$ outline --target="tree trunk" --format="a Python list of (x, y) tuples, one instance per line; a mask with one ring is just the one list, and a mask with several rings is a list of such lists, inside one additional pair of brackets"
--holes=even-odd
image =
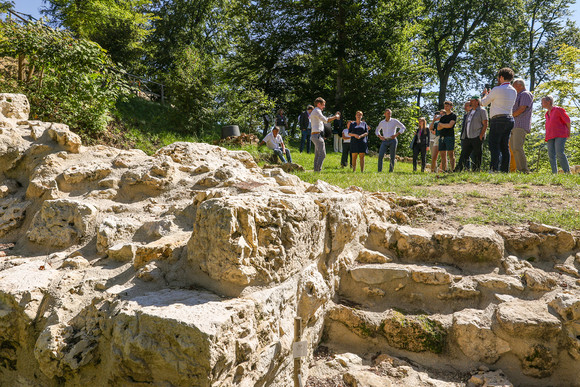
[(449, 74), (448, 72), (444, 72), (443, 74), (439, 76), (440, 80), (440, 85), (438, 97), (438, 109), (441, 109), (440, 110), (444, 108), (444, 103), (446, 99), (446, 94), (449, 78)]
[(23, 81), (24, 77), (24, 61), (25, 57), (24, 54), (19, 54), (18, 59), (18, 81)]
[(38, 89), (41, 89), (43, 84), (44, 67), (41, 67), (41, 69), (39, 73), (38, 85)]
[(26, 82), (28, 82), (28, 84), (31, 80), (35, 70), (35, 66), (33, 65), (29, 65), (28, 73), (27, 74), (27, 78)]
[(419, 108), (421, 105), (422, 90), (421, 86), (418, 90), (417, 98), (417, 102), (416, 103)]
[(345, 14), (344, 8), (341, 2), (338, 2), (338, 10), (336, 19), (338, 36), (337, 59), (337, 77), (336, 82), (335, 105), (337, 109), (343, 113), (344, 103), (344, 96), (343, 83), (345, 72), (346, 54), (345, 43), (347, 39), (345, 28)]
[(530, 60), (530, 71), (529, 69), (530, 75), (530, 87), (529, 91), (533, 93), (534, 89), (535, 89), (536, 77), (535, 61), (532, 57)]

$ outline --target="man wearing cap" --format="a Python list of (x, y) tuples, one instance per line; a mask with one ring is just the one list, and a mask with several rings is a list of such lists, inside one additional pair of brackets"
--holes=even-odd
[(507, 173), (509, 170), (510, 157), (509, 148), (509, 140), (510, 134), (514, 126), (514, 119), (512, 115), (512, 109), (517, 96), (517, 91), (512, 87), (510, 83), (514, 76), (513, 70), (509, 68), (503, 68), (498, 71), (498, 85), (490, 91), (486, 88), (483, 92), (483, 98), (480, 105), (486, 106), (491, 104), (490, 113), (491, 118), (489, 122), (490, 129), (489, 138), (488, 137), (491, 157), (490, 168), (492, 172), (499, 171)]
[(488, 121), (487, 111), (481, 107), (481, 103), (478, 96), (473, 96), (470, 101), (470, 110), (465, 116), (461, 135), (462, 149), (456, 171), (460, 171), (464, 169), (469, 169), (468, 161), (471, 156), (473, 162), (472, 171), (479, 171), (481, 166), (483, 143), (487, 129)]
[[(271, 132), (267, 134), (261, 142), (260, 145), (265, 143), (267, 147), (273, 151), (275, 155), (277, 155), (283, 163), (292, 162), (290, 151), (285, 146), (282, 137), (279, 133), (281, 129), (276, 125)], [(284, 156), (285, 154), (288, 160), (287, 162)]]
[(526, 156), (524, 150), (525, 136), (531, 132), (531, 122), (532, 114), (533, 96), (528, 90), (527, 92), (523, 79), (518, 78), (514, 80), (513, 85), (517, 92), (517, 96), (513, 107), (514, 127), (511, 133), (509, 144), (513, 153), (516, 165), (516, 170), (523, 173), (529, 173)]

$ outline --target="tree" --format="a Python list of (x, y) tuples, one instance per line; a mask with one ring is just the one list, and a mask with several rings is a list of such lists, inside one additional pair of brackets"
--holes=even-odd
[(140, 60), (145, 51), (144, 41), (151, 32), (151, 25), (154, 19), (153, 14), (148, 10), (153, 0), (85, 0), (81, 1), (73, 0), (46, 0), (48, 6), (42, 13), (51, 16), (55, 24), (66, 28), (73, 32), (74, 36), (96, 42), (107, 51), (115, 63), (119, 63), (132, 70), (139, 67)]
[(51, 29), (40, 22), (22, 25), (7, 21), (0, 23), (0, 56), (22, 58), (26, 63), (26, 77), (18, 77), (20, 90), (30, 95), (32, 106), (45, 121), (65, 122), (75, 129), (81, 129), (84, 133), (97, 132), (103, 129), (109, 120), (108, 113), (112, 108), (119, 94), (119, 87), (116, 76), (108, 70), (112, 65), (104, 50), (96, 43), (82, 39), (74, 39), (67, 31)]
[(573, 24), (565, 24), (565, 18), (571, 14), (569, 9), (570, 5), (575, 3), (575, 0), (558, 0), (554, 1), (540, 0), (526, 0), (524, 17), (526, 22), (526, 52), (526, 57), (528, 64), (528, 69), (527, 74), (530, 81), (530, 90), (533, 91), (537, 85), (547, 79), (547, 71), (551, 64), (557, 61), (558, 53), (558, 46), (563, 43), (571, 43), (580, 40), (577, 30)]
[(490, 27), (494, 25), (502, 25), (510, 18), (505, 17), (506, 12), (517, 5), (517, 1), (495, 0), (485, 0), (478, 2), (469, 2), (458, 0), (446, 0), (442, 1), (424, 0), (427, 16), (425, 22), (424, 38), (427, 43), (426, 50), (426, 56), (432, 59), (436, 70), (439, 81), (438, 105), (441, 109), (445, 100), (450, 78), (462, 64), (472, 60), (468, 49), (470, 44), (479, 39), (485, 39)]

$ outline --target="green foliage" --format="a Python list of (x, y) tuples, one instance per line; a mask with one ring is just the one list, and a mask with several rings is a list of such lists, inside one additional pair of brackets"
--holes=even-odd
[(19, 58), (23, 59), (19, 72), (19, 85), (15, 86), (3, 78), (9, 88), (29, 94), (33, 115), (46, 121), (64, 122), (75, 128), (95, 133), (105, 128), (108, 121), (108, 114), (119, 94), (116, 75), (109, 70), (110, 61), (102, 48), (96, 43), (82, 39), (76, 40), (66, 31), (47, 28), (40, 22), (23, 26), (6, 20), (0, 24), (0, 56)]
[(145, 52), (144, 41), (151, 32), (151, 24), (154, 16), (148, 10), (153, 0), (86, 0), (82, 1), (70, 0), (46, 0), (48, 7), (44, 12), (60, 22), (65, 27), (72, 31), (76, 37), (96, 42), (108, 52), (114, 62), (123, 64), (127, 68), (139, 68), (139, 61)]
[(3, 13), (14, 7), (14, 2), (9, 0), (0, 0), (0, 13)]

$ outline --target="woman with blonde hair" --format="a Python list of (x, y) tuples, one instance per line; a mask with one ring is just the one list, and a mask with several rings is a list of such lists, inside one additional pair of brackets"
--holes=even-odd
[(362, 111), (356, 111), (356, 120), (348, 122), (348, 132), (351, 139), (352, 167), (354, 173), (356, 169), (357, 158), (360, 158), (360, 164), (361, 172), (364, 172), (364, 159), (367, 149), (367, 139), (369, 132), (369, 127), (363, 120), (362, 122), (363, 115)]

